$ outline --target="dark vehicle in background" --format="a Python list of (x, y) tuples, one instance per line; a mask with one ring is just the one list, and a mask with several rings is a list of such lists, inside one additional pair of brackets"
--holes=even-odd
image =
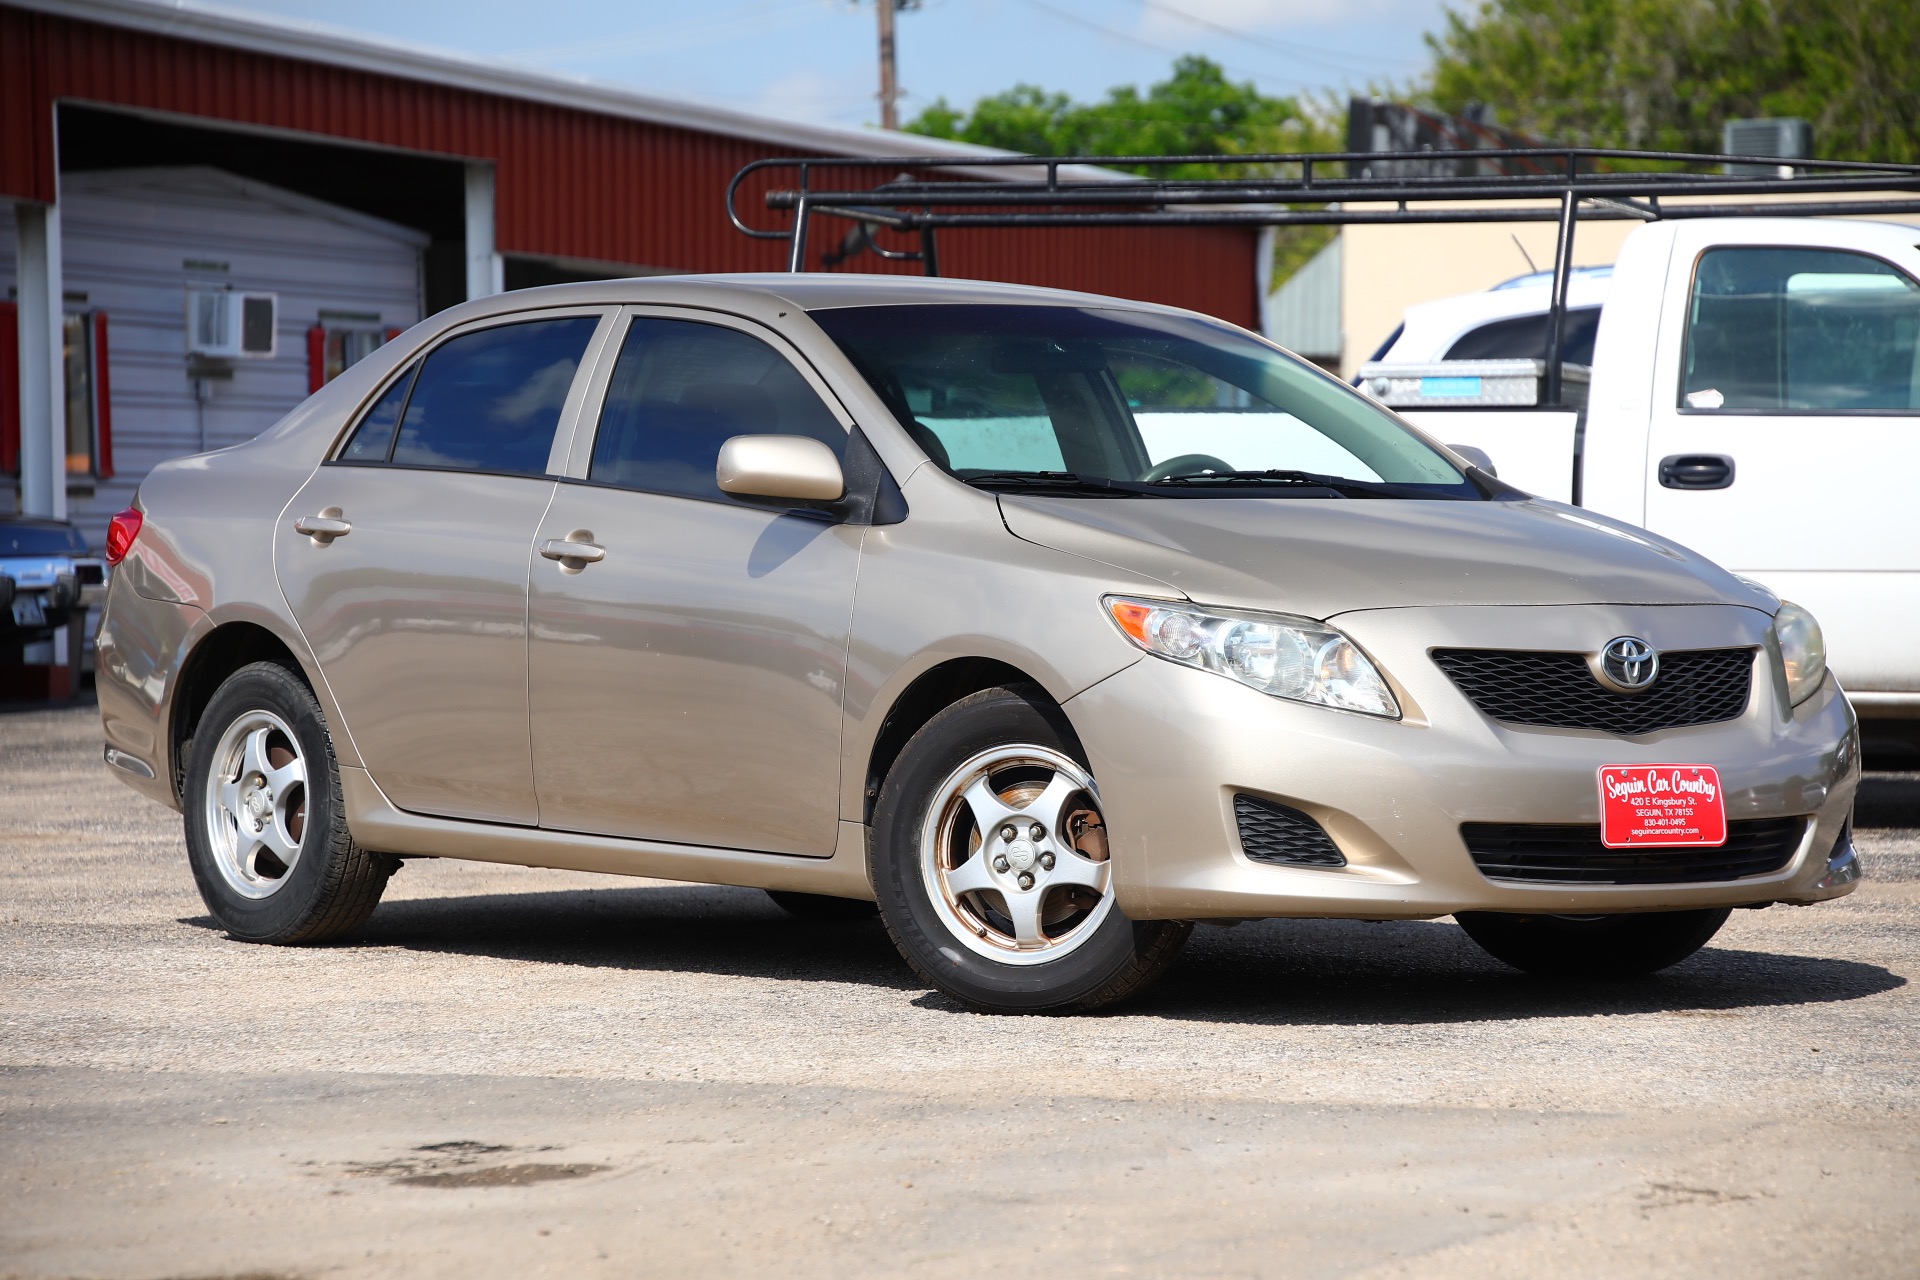
[(0, 516), (0, 663), (21, 662), (24, 647), (51, 638), (83, 608), (97, 616), (105, 595), (106, 562), (91, 551), (83, 534), (70, 522), (22, 516)]

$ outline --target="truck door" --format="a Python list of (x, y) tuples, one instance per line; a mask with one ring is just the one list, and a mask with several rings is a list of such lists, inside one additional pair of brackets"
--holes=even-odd
[(1912, 499), (1920, 449), (1920, 260), (1874, 228), (1808, 221), (1729, 226), (1724, 222), (1686, 226), (1677, 233), (1655, 380), (1646, 467), (1646, 525), (1810, 608), (1825, 629), (1831, 664), (1850, 691), (1920, 690), (1911, 638), (1920, 628), (1920, 517)]

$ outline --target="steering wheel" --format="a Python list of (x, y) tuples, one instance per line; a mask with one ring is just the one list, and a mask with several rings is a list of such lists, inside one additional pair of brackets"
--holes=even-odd
[(1174, 475), (1180, 475), (1207, 470), (1219, 472), (1229, 472), (1236, 469), (1231, 464), (1214, 456), (1201, 453), (1191, 453), (1170, 458), (1150, 469), (1142, 478), (1143, 482), (1157, 482)]

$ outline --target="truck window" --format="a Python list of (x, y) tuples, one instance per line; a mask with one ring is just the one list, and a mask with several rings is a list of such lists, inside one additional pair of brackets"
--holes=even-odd
[[(1546, 359), (1548, 315), (1543, 312), (1490, 322), (1470, 330), (1454, 341), (1442, 358), (1448, 360), (1516, 359)], [(1601, 307), (1569, 308), (1563, 338), (1563, 362), (1591, 366)]]
[(1692, 411), (1797, 412), (1920, 411), (1920, 286), (1895, 266), (1865, 254), (1823, 249), (1737, 247), (1708, 250), (1697, 265), (1689, 309), (1679, 406)]

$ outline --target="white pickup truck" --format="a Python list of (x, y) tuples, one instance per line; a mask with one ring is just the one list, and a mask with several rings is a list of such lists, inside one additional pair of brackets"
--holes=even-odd
[(1513, 364), (1433, 359), (1435, 351), (1388, 352), (1362, 369), (1359, 383), (1434, 437), (1485, 452), (1508, 484), (1641, 526), (1686, 545), (1812, 610), (1825, 630), (1830, 662), (1863, 719), (1920, 723), (1920, 227), (1885, 222), (1743, 216), (1650, 222), (1629, 235), (1607, 283), (1589, 369), (1566, 368), (1566, 408), (1536, 407), (1539, 364), (1515, 379)]

